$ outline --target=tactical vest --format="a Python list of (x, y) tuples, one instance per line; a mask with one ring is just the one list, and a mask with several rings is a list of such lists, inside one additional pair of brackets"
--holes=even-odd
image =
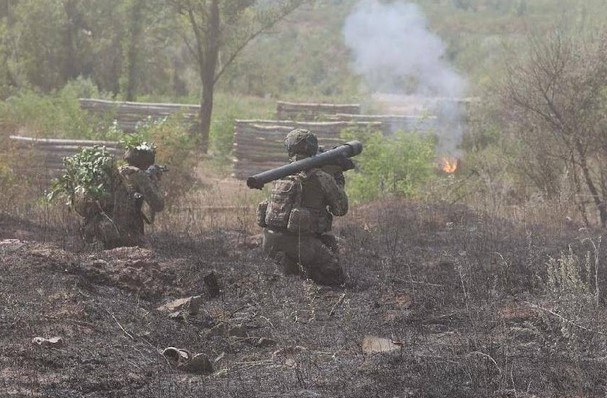
[(269, 200), (267, 203), (265, 218), (265, 225), (271, 229), (280, 230), (285, 230), (292, 233), (305, 234), (315, 234), (319, 232), (317, 219), (311, 210), (302, 206), (302, 192), (303, 182), (306, 177), (303, 173), (298, 173), (273, 182), (272, 188)]

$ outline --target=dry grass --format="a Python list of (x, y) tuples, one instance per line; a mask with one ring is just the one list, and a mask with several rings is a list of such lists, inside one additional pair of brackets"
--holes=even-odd
[[(261, 231), (254, 223), (254, 206), (264, 195), (226, 177), (215, 177), (208, 166), (196, 187), (158, 216), (154, 228), (149, 230), (150, 249), (99, 251), (76, 242), (78, 219), (60, 207), (36, 206), (0, 216), (0, 239), (21, 238), (24, 242), (0, 246), (1, 269), (0, 354), (0, 392), (19, 396), (158, 397), (224, 396), (229, 397), (392, 397), (396, 396), (513, 397), (604, 396), (607, 348), (604, 337), (607, 319), (604, 314), (605, 254), (601, 231), (581, 230), (563, 217), (563, 208), (536, 201), (525, 206), (473, 207), (442, 200), (415, 201), (386, 199), (353, 208), (348, 215), (335, 221), (348, 283), (342, 288), (324, 288), (298, 278), (281, 276), (252, 239)], [(187, 374), (170, 367), (158, 353), (167, 346), (177, 346), (218, 358), (212, 375)], [(205, 297), (200, 313), (179, 322), (155, 310), (169, 300), (198, 293)], [(390, 339), (403, 348), (391, 353), (367, 354), (361, 350), (366, 335)], [(61, 335), (68, 343), (60, 349), (39, 349), (31, 344), (31, 337)], [(204, 281), (209, 272), (217, 274), (222, 291), (219, 297), (208, 297)], [(229, 334), (230, 328), (244, 328), (246, 336)], [(257, 345), (263, 337), (269, 344)]]

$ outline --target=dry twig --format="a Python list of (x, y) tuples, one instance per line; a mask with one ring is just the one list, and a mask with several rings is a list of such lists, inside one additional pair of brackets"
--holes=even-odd
[(561, 315), (553, 311), (543, 307), (537, 305), (527, 301), (524, 301), (533, 308), (535, 308), (543, 311), (550, 314), (571, 325), (578, 328), (589, 332), (594, 333), (605, 336), (605, 333), (601, 332), (597, 330), (593, 330), (581, 325), (580, 325), (573, 321), (564, 317)]
[(333, 316), (334, 313), (337, 307), (343, 302), (346, 295), (346, 293), (343, 293), (339, 298), (338, 300), (333, 306), (329, 314), (329, 316)]

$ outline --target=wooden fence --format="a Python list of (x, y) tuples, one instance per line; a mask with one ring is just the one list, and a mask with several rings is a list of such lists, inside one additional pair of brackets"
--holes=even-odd
[[(288, 161), (283, 142), (287, 132), (297, 127), (309, 129), (317, 135), (320, 145), (330, 147), (343, 143), (340, 134), (344, 129), (379, 130), (388, 135), (397, 130), (428, 130), (436, 127), (437, 118), (433, 116), (371, 115), (361, 115), (359, 104), (336, 104), (296, 103), (277, 101), (278, 120), (236, 120), (234, 125), (233, 164), (233, 176), (239, 179), (244, 179), (256, 173), (286, 164)], [(28, 137), (10, 136), (12, 143), (23, 155), (23, 164), (27, 166), (24, 175), (34, 176), (47, 186), (52, 178), (59, 176), (63, 170), (63, 158), (77, 153), (81, 148), (100, 145), (115, 153), (121, 152), (118, 142), (108, 141), (74, 140), (64, 139), (43, 139)], [(174, 114), (181, 114), (188, 123), (195, 123), (199, 110), (199, 105), (159, 103), (143, 103), (114, 101), (79, 98), (80, 107), (103, 118), (113, 118), (117, 123), (119, 128), (126, 132), (133, 132), (139, 124), (152, 120), (158, 120)]]
[(126, 132), (134, 132), (138, 126), (146, 122), (160, 120), (174, 114), (179, 114), (184, 118), (184, 122), (190, 125), (194, 125), (196, 123), (200, 107), (199, 105), (178, 104), (164, 103), (146, 103), (79, 98), (79, 102), (80, 108), (103, 118), (110, 118), (116, 121), (118, 128)]
[(284, 145), (284, 139), (288, 132), (295, 128), (305, 128), (315, 133), (319, 140), (319, 144), (328, 148), (343, 143), (343, 139), (340, 139), (340, 134), (345, 128), (362, 129), (381, 129), (381, 122), (362, 122), (342, 121), (320, 122), (301, 122), (282, 120), (236, 120), (235, 124), (233, 154), (234, 158), (233, 177), (240, 179), (244, 179), (256, 173), (288, 163), (288, 157)]
[(79, 152), (84, 147), (105, 146), (108, 151), (119, 156), (122, 156), (122, 149), (118, 142), (110, 141), (79, 140), (63, 139), (49, 139), (18, 136), (11, 135), (10, 137), (10, 146), (18, 155), (18, 159), (14, 163), (23, 177), (28, 179), (44, 189), (49, 187), (52, 179), (60, 176), (64, 170), (63, 159), (65, 157), (71, 156)]
[(316, 103), (300, 103), (277, 101), (276, 112), (276, 116), (278, 120), (318, 121), (322, 119), (326, 119), (326, 115), (332, 115), (340, 113), (345, 114), (359, 114), (361, 110), (360, 108), (360, 104), (338, 104)]
[(400, 130), (409, 131), (428, 131), (436, 129), (438, 126), (438, 120), (436, 116), (417, 116), (413, 115), (409, 116), (397, 115), (374, 115), (352, 114), (335, 114), (328, 117), (331, 120), (340, 121), (372, 123), (371, 122), (380, 124), (381, 126), (382, 133), (387, 136), (391, 135)]

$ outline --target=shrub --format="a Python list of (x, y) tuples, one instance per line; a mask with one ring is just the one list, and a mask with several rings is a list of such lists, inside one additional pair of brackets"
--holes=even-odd
[(183, 115), (175, 114), (167, 118), (156, 120), (149, 119), (137, 127), (137, 133), (123, 133), (115, 128), (113, 134), (116, 140), (120, 141), (125, 148), (134, 147), (144, 144), (156, 147), (156, 163), (167, 165), (171, 177), (162, 179), (162, 188), (167, 192), (167, 205), (174, 204), (176, 198), (180, 197), (194, 185), (194, 166), (198, 160), (195, 155), (196, 141), (184, 126)]
[(416, 196), (424, 185), (434, 177), (435, 141), (431, 136), (399, 131), (390, 137), (384, 137), (380, 132), (368, 133), (359, 133), (348, 131), (344, 135), (348, 138), (355, 138), (362, 141), (364, 149), (360, 156), (356, 158), (358, 170), (348, 178), (348, 192), (353, 202), (366, 202), (389, 195), (412, 197)]
[(32, 91), (25, 91), (9, 98), (4, 102), (0, 104), (0, 118), (7, 125), (17, 127), (27, 135), (37, 137), (96, 139), (105, 139), (110, 121), (95, 120), (88, 114), (80, 108), (78, 98), (84, 96), (100, 96), (94, 84), (87, 80), (80, 79), (69, 83), (60, 91), (51, 95), (41, 95)]
[(48, 200), (52, 200), (56, 197), (65, 197), (67, 200), (67, 205), (71, 208), (77, 205), (76, 200), (87, 198), (87, 200), (98, 201), (106, 200), (110, 197), (111, 193), (115, 162), (114, 156), (103, 147), (96, 146), (92, 148), (84, 148), (75, 155), (64, 158), (65, 173), (58, 178), (53, 180), (51, 185), (51, 189), (47, 196)]
[(234, 120), (239, 119), (262, 118), (272, 118), (275, 111), (275, 102), (271, 100), (228, 95), (218, 93), (215, 98), (214, 111), (210, 134), (210, 148), (212, 153), (221, 161), (231, 160), (230, 156), (232, 152), (234, 132)]

